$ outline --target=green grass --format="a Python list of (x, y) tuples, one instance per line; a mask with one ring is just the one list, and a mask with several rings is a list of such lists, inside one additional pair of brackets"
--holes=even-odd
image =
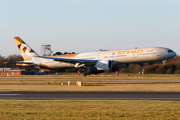
[(151, 119), (168, 120), (172, 119), (176, 120), (180, 119), (180, 101), (168, 101), (134, 100), (49, 100), (51, 101), (45, 100), (0, 100), (0, 118), (4, 120), (5, 119), (11, 119), (15, 120), (18, 119), (35, 120), (33, 119), (40, 120), (45, 120), (60, 119), (65, 120), (70, 119), (77, 120), (81, 119), (83, 120), (85, 119), (90, 120), (94, 119), (95, 120), (104, 120), (127, 119), (134, 119), (138, 120)]
[[(68, 83), (68, 81), (62, 80), (0, 80), (0, 91), (23, 91), (27, 92), (31, 91), (36, 92), (40, 91), (43, 92), (48, 92), (52, 91), (57, 92), (180, 92), (180, 84), (176, 82), (172, 82), (169, 84), (168, 84), (165, 82), (161, 82), (147, 81), (149, 82), (144, 81), (140, 82), (134, 81), (90, 81), (83, 81), (83, 86), (79, 87), (80, 86), (75, 86), (75, 82), (77, 81), (70, 81), (71, 83), (71, 85), (67, 85)], [(65, 85), (61, 85), (62, 82)], [(47, 84), (50, 83), (50, 85)]]
[[(145, 100), (0, 100), (0, 119), (5, 120), (54, 120), (60, 119), (61, 120), (85, 120), (83, 119), (92, 120), (116, 120), (123, 119), (127, 120), (131, 119), (136, 120), (152, 119), (161, 120), (176, 120), (180, 119), (180, 101), (167, 101)], [(130, 82), (122, 81), (110, 81), (113, 79), (137, 79), (174, 80), (180, 80), (180, 75), (134, 75), (126, 76), (128, 75), (120, 76), (101, 75), (95, 76), (90, 76), (84, 77), (84, 76), (60, 75), (54, 76), (44, 76), (46, 77), (38, 76), (33, 76), (11, 77), (0, 77), (0, 79), (12, 78), (12, 80), (0, 80), (0, 91), (75, 91), (109, 91), (113, 92), (115, 91), (130, 92), (134, 91), (135, 92), (180, 92), (180, 84), (175, 84), (176, 82), (169, 84), (161, 82), (140, 82), (134, 81)], [(80, 79), (80, 81), (86, 78), (89, 79), (109, 79), (109, 81), (83, 81), (84, 86), (79, 87), (74, 85), (67, 86), (67, 81), (62, 78), (76, 78)], [(32, 78), (32, 80), (14, 80), (14, 78)], [(43, 80), (45, 78), (52, 78), (61, 79), (63, 80)], [(41, 78), (42, 80), (33, 80), (33, 78)], [(75, 84), (75, 81), (71, 81), (72, 84)], [(61, 83), (65, 83), (65, 85), (61, 86)], [(50, 82), (50, 85), (47, 84)]]
[(66, 74), (62, 75), (58, 75), (42, 76), (35, 75), (33, 76), (14, 76), (10, 77), (12, 76), (6, 77), (0, 76), (0, 79), (13, 78), (41, 78), (39, 79), (48, 78), (61, 79), (65, 78), (72, 79), (133, 79), (137, 80), (137, 79), (141, 80), (145, 79), (143, 80), (152, 80), (150, 79), (155, 80), (180, 80), (180, 74), (149, 74), (143, 75), (127, 74), (121, 74), (118, 76), (115, 75), (117, 74), (100, 74), (96, 75), (82, 76), (84, 75), (79, 76), (72, 74)]

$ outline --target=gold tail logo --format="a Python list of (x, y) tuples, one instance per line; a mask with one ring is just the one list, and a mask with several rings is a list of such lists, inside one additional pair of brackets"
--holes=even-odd
[(20, 51), (20, 53), (21, 53), (24, 60), (25, 61), (32, 61), (32, 57), (34, 56), (38, 56), (39, 55), (35, 52), (34, 51), (34, 50), (29, 47), (22, 39), (18, 37), (14, 37), (16, 43)]

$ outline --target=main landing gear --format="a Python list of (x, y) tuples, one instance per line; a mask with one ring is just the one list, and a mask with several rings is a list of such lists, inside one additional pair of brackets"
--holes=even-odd
[(99, 72), (96, 67), (91, 66), (87, 66), (86, 69), (85, 73), (84, 71), (84, 76), (86, 76), (92, 74), (98, 74)]
[(86, 69), (85, 73), (84, 71), (84, 76), (86, 76), (92, 74), (92, 69), (91, 71), (92, 67), (91, 66), (87, 66)]
[(88, 72), (86, 72), (85, 71), (84, 76), (90, 75), (92, 73)]

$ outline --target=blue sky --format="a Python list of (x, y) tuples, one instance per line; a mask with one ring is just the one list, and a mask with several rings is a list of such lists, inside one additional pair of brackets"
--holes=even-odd
[(2, 56), (6, 56), (14, 54), (20, 54), (12, 37), (19, 36), (39, 54), (41, 55), (41, 45), (44, 43), (50, 43), (52, 47), (53, 52), (61, 51), (62, 52), (74, 52), (78, 53), (95, 51), (98, 49), (102, 49), (113, 50), (138, 47), (138, 48), (147, 47), (167, 47), (172, 49), (180, 55), (180, 46), (179, 48), (180, 40), (180, 0), (31, 0), (27, 1), (23, 0), (0, 0), (0, 55)]

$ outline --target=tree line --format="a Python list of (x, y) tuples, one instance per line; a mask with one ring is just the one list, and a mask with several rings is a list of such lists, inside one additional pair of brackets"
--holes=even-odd
[[(163, 67), (163, 65), (161, 61), (159, 62), (144, 63), (140, 64), (129, 64), (131, 65), (127, 68), (119, 68), (118, 70), (113, 69), (110, 71), (108, 72), (112, 72), (119, 71), (119, 73), (138, 73), (143, 74), (141, 73), (148, 74), (180, 74), (180, 57), (179, 55), (175, 56), (175, 57), (168, 60), (167, 59), (166, 67)], [(13, 64), (4, 64), (4, 62), (8, 62), (23, 61), (23, 59), (21, 55), (19, 55), (13, 54), (15, 55), (10, 55), (6, 57), (0, 55), (0, 66), (1, 68), (6, 67), (17, 67), (22, 68)], [(69, 72), (76, 72), (80, 69), (67, 69), (62, 71)], [(74, 53), (73, 51), (71, 54)]]
[(162, 61), (158, 62), (145, 63), (141, 64), (130, 64), (129, 68), (119, 68), (119, 72), (122, 73), (139, 73), (143, 74), (141, 73), (148, 74), (180, 74), (180, 56), (178, 55), (176, 56), (175, 57), (168, 60), (167, 61), (165, 65), (167, 67), (163, 67), (163, 65)]
[(19, 61), (23, 61), (23, 59), (21, 55), (13, 54), (15, 55), (10, 55), (6, 57), (5, 56), (1, 56), (0, 54), (0, 66), (1, 68), (6, 67), (18, 67), (14, 64), (5, 64), (5, 62), (12, 62)]
[(57, 55), (61, 55), (70, 54), (77, 54), (74, 52), (63, 52), (65, 53), (61, 52), (57, 52), (53, 54), (53, 56)]

